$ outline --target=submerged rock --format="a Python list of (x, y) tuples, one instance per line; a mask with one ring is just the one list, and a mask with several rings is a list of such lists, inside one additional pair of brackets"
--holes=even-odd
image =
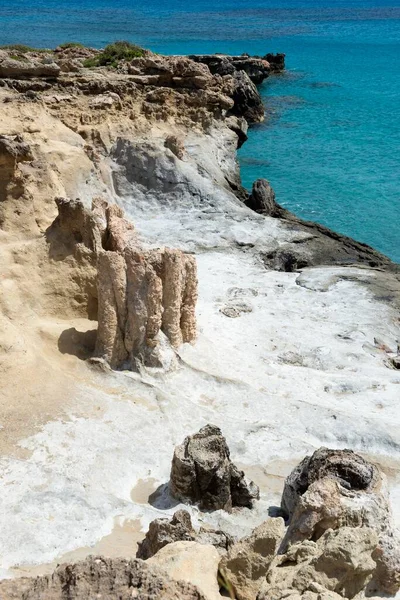
[(161, 600), (207, 600), (202, 592), (189, 582), (180, 580), (175, 580), (167, 575), (166, 571), (155, 565), (150, 565), (140, 560), (111, 559), (91, 556), (84, 561), (73, 564), (64, 564), (57, 567), (53, 574), (34, 578), (24, 578), (0, 581), (0, 596), (2, 600), (87, 600), (91, 598), (101, 598), (109, 600)]
[(229, 450), (226, 441), (218, 427), (211, 425), (206, 425), (196, 434), (186, 437), (183, 443), (175, 448), (170, 477), (170, 491), (172, 496), (184, 502), (198, 503), (200, 508), (206, 510), (214, 510), (223, 509), (229, 511), (236, 506), (242, 506), (251, 508), (255, 499), (259, 499), (259, 488), (252, 482), (246, 479), (244, 473), (231, 462)]

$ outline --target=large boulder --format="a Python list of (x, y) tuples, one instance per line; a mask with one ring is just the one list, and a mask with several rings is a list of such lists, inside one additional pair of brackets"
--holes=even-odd
[(209, 527), (201, 527), (198, 533), (193, 527), (189, 512), (185, 510), (177, 510), (171, 519), (164, 518), (156, 519), (150, 523), (149, 528), (144, 539), (139, 545), (137, 553), (137, 557), (145, 560), (156, 554), (160, 549), (169, 544), (179, 541), (195, 541), (199, 543), (215, 546), (219, 553), (225, 553), (233, 543), (233, 539), (227, 534), (220, 530), (215, 530)]
[(195, 586), (204, 596), (208, 600), (220, 600), (219, 588), (217, 575), (220, 556), (216, 549), (210, 545), (204, 545), (191, 541), (179, 541), (170, 544), (161, 549), (156, 555), (148, 560), (147, 564), (157, 567), (166, 571), (170, 578), (178, 582), (187, 582)]
[(269, 519), (256, 528), (249, 537), (243, 539), (232, 546), (228, 552), (221, 560), (219, 569), (224, 579), (231, 584), (238, 600), (255, 600), (271, 564), (275, 557), (285, 531), (285, 527), (283, 519), (279, 517)]
[(311, 456), (306, 457), (292, 472), (286, 480), (281, 505), (289, 520), (289, 526), (280, 551), (285, 551), (291, 544), (302, 541), (319, 539), (329, 529), (336, 530), (343, 527), (368, 528), (375, 532), (377, 536), (376, 566), (372, 585), (378, 590), (388, 593), (394, 593), (400, 589), (400, 536), (394, 525), (389, 503), (385, 477), (376, 466), (368, 462), (350, 450), (333, 450), (321, 448)]
[(261, 587), (257, 600), (281, 600), (291, 598), (310, 600), (326, 600), (336, 598), (335, 594), (345, 598), (351, 599), (365, 590), (372, 577), (376, 567), (374, 556), (378, 540), (376, 532), (366, 527), (355, 528), (344, 527), (335, 531), (327, 530), (318, 541), (310, 541), (294, 544), (283, 554), (278, 554), (271, 564), (266, 578)]
[(58, 566), (53, 574), (34, 578), (24, 578), (0, 581), (0, 599), (5, 600), (84, 600), (99, 598), (110, 600), (161, 600), (208, 600), (202, 592), (186, 579), (177, 581), (175, 578), (169, 577), (165, 571), (156, 565), (151, 565), (139, 560), (112, 559), (91, 556), (82, 562)]
[(230, 459), (230, 454), (226, 441), (218, 427), (211, 425), (206, 425), (196, 434), (186, 437), (182, 445), (177, 446), (173, 456), (170, 480), (170, 489), (171, 495), (184, 502), (198, 503), (200, 508), (206, 510), (214, 510), (223, 509), (229, 511), (236, 506), (252, 507), (254, 500), (259, 498), (259, 488), (252, 482), (246, 479), (244, 473), (235, 466)]
[(284, 217), (287, 211), (275, 202), (275, 193), (269, 182), (265, 179), (257, 179), (253, 184), (251, 193), (245, 203), (248, 207), (258, 213), (273, 217), (280, 218)]

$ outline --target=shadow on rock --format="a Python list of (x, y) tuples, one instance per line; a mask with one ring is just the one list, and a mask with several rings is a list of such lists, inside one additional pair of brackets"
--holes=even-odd
[(97, 329), (89, 330), (85, 332), (79, 332), (74, 327), (63, 331), (60, 336), (58, 342), (58, 349), (63, 354), (68, 354), (76, 356), (81, 360), (85, 360), (89, 358), (93, 355), (95, 347), (97, 333)]

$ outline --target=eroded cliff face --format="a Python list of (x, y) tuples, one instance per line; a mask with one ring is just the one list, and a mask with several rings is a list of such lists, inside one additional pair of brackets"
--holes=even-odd
[[(0, 365), (2, 377), (1, 449), (3, 456), (0, 532), (3, 574), (30, 572), (33, 566), (54, 561), (81, 548), (81, 557), (98, 544), (104, 554), (137, 552), (134, 544), (123, 545), (125, 525), (135, 539), (143, 537), (149, 521), (176, 508), (164, 487), (169, 478), (173, 448), (210, 421), (222, 429), (230, 445), (232, 459), (260, 488), (260, 500), (253, 509), (209, 514), (189, 506), (191, 517), (235, 535), (245, 535), (265, 520), (269, 506), (279, 503), (282, 480), (301, 459), (322, 445), (353, 448), (381, 465), (387, 474), (398, 524), (400, 454), (398, 403), (399, 376), (393, 361), (398, 354), (400, 286), (395, 268), (386, 257), (280, 213), (270, 197), (261, 201), (260, 213), (246, 206), (249, 194), (241, 187), (235, 149), (244, 140), (248, 123), (234, 112), (234, 76), (212, 74), (205, 64), (183, 58), (143, 57), (119, 70), (82, 68), (83, 50), (59, 52), (57, 73), (21, 72), (19, 65), (9, 64), (0, 81), (0, 253)], [(313, 546), (314, 557), (337, 545), (336, 537), (329, 533)], [(152, 369), (154, 347), (170, 351), (167, 368)], [(98, 355), (117, 368), (142, 364), (138, 372), (110, 370), (103, 361), (85, 361)], [(300, 553), (297, 559), (307, 569), (312, 556)]]

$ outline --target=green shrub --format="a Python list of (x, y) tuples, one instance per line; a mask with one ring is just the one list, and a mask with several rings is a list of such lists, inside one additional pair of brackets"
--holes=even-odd
[(85, 48), (84, 44), (77, 42), (66, 42), (64, 43), (59, 45), (59, 48), (63, 49), (76, 48)]
[(145, 50), (139, 46), (126, 41), (118, 41), (108, 45), (94, 58), (88, 59), (84, 62), (84, 67), (104, 66), (117, 67), (120, 61), (130, 61), (135, 58), (144, 56)]
[(33, 52), (40, 53), (46, 53), (51, 52), (51, 50), (42, 48), (36, 48), (21, 44), (9, 44), (11, 45), (6, 45), (0, 46), (0, 49), (6, 50), (10, 50), (23, 53)]

